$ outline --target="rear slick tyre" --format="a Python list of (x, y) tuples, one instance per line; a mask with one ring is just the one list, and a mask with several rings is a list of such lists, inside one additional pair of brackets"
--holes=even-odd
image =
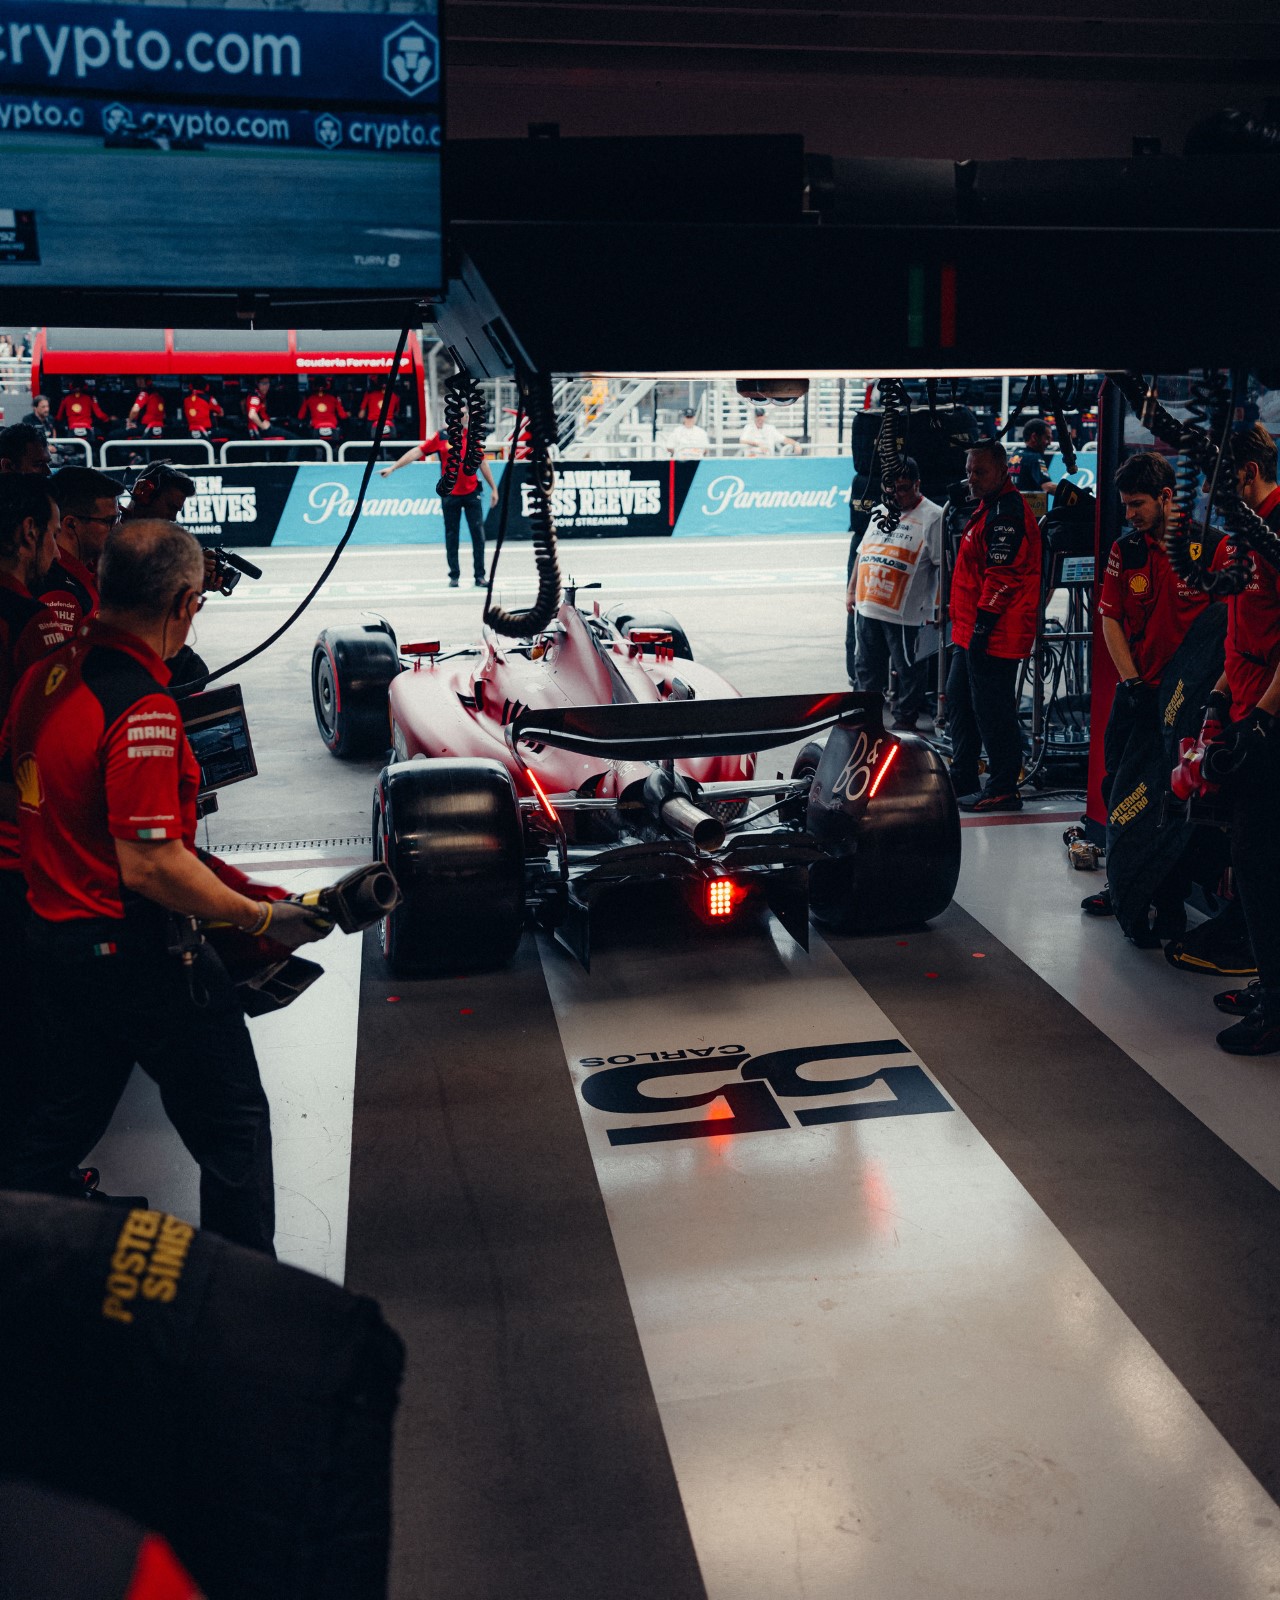
[[(898, 739), (899, 751), (894, 768), (855, 824), (849, 853), (815, 865), (810, 871), (810, 903), (814, 919), (840, 933), (864, 934), (919, 926), (940, 915), (952, 902), (960, 871), (961, 837), (959, 814), (946, 765), (936, 750), (922, 739), (909, 736)], [(808, 746), (799, 759), (812, 756)]]
[(395, 874), (403, 896), (402, 904), (381, 923), (381, 943), (388, 967), (394, 976), (444, 976), (489, 970), (506, 965), (516, 952), (525, 922), (525, 865), (520, 807), (511, 779), (500, 761), (438, 757), (394, 763), (379, 775), (373, 814), (374, 852)]

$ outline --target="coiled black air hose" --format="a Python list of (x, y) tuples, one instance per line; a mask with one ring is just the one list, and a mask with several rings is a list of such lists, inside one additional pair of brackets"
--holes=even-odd
[[(1158, 399), (1155, 380), (1133, 372), (1107, 373), (1146, 428), (1179, 453), (1178, 488), (1168, 542), (1169, 559), (1179, 577), (1217, 599), (1242, 592), (1252, 576), (1251, 550), (1280, 571), (1280, 540), (1243, 500), (1237, 489), (1231, 435), (1233, 389), (1226, 373), (1207, 371), (1192, 386), (1189, 421), (1179, 421)], [(1227, 564), (1217, 572), (1210, 572), (1203, 562), (1210, 511), (1219, 512), (1229, 540)], [(1201, 540), (1201, 561), (1192, 554), (1192, 523), (1199, 479), (1209, 479), (1208, 505)], [(1220, 435), (1215, 441), (1209, 426), (1216, 425)]]
[[(445, 433), (448, 447), (437, 488), (437, 493), (446, 498), (452, 493), (461, 471), (474, 476), (484, 456), (484, 441), (487, 429), (487, 408), (484, 395), (478, 383), (464, 370), (447, 380), (444, 387)], [(464, 434), (466, 439), (465, 454), (462, 447)]]
[(899, 525), (901, 514), (896, 495), (896, 485), (905, 468), (904, 446), (909, 421), (910, 401), (904, 382), (897, 378), (883, 378), (878, 381), (878, 392), (882, 407), (882, 417), (875, 448), (879, 467), (881, 496), (886, 508), (878, 524), (880, 533), (891, 534)]
[(504, 536), (509, 505), (506, 476), (514, 476), (515, 460), (509, 461), (504, 479), (497, 541), (490, 573), (483, 620), (498, 633), (510, 637), (521, 637), (546, 629), (558, 609), (562, 592), (552, 502), (555, 477), (549, 449), (559, 441), (549, 377), (521, 372), (518, 377), (520, 399), (512, 446), (513, 459), (525, 414), (529, 417), (531, 438), (529, 466), (533, 504), (530, 520), (538, 587), (535, 603), (526, 611), (512, 613), (493, 603), (493, 588)]

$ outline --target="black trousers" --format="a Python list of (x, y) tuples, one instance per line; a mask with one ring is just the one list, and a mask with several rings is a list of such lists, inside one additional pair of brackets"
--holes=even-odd
[[(56, 1192), (106, 1131), (136, 1062), (157, 1083), (166, 1113), (200, 1169), (201, 1226), (232, 1241), (274, 1255), (274, 1192), (269, 1108), (238, 996), (220, 960), (206, 945), (197, 954), (190, 974), (165, 949), (164, 922), (148, 908), (136, 924), (102, 919), (56, 925), (32, 916), (28, 939), (38, 1050), (38, 1077), (31, 1114), (0, 1174), (3, 1187)], [(116, 954), (94, 954), (94, 949), (113, 944)]]
[(472, 546), (474, 577), (482, 582), (485, 577), (485, 539), (482, 509), (482, 491), (478, 488), (470, 494), (444, 496), (442, 504), (445, 533), (445, 544), (449, 575), (453, 578), (460, 577), (459, 558), (459, 538), (462, 515), (466, 516)]
[(958, 796), (978, 792), (980, 785), (979, 756), (984, 746), (989, 760), (985, 792), (1001, 796), (1016, 793), (1023, 759), (1017, 702), (1017, 677), (1022, 662), (984, 655), (972, 656), (966, 648), (954, 649), (947, 680), (947, 716), (952, 748), (951, 780)]
[(1231, 781), (1232, 813), (1231, 856), (1236, 883), (1262, 986), (1280, 999), (1280, 750), (1274, 735), (1259, 749), (1254, 749)]
[(0, 871), (0, 1026), (3, 1030), (3, 1045), (0, 1049), (0, 1167), (10, 1153), (30, 1107), (33, 1063), (36, 1055), (34, 1016), (31, 1003), (31, 977), (26, 941), (29, 913), (26, 901), (26, 883), (20, 871)]
[[(890, 688), (893, 713), (901, 720), (914, 721), (925, 705), (926, 669), (914, 659), (920, 629), (859, 615), (857, 622), (855, 666), (855, 684), (859, 692), (873, 693)], [(890, 677), (890, 666), (896, 678), (896, 689)]]

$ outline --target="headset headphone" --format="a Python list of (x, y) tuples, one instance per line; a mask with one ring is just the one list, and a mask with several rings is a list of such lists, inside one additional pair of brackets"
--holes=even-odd
[(168, 461), (151, 462), (141, 469), (130, 487), (131, 505), (148, 506), (155, 500), (160, 488), (160, 482), (163, 471), (173, 465)]

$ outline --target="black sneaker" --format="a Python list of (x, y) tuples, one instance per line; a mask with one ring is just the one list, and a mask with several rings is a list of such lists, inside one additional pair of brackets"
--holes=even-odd
[(477, 575), (474, 579), (474, 587), (479, 588), (487, 588), (487, 579), (481, 575)]
[(958, 807), (962, 810), (975, 814), (982, 814), (998, 812), (1020, 812), (1024, 805), (1018, 792), (1002, 795), (987, 792), (976, 795), (964, 796), (957, 801)]
[(1220, 992), (1213, 997), (1213, 1004), (1219, 1011), (1229, 1015), (1240, 1016), (1248, 1016), (1261, 1002), (1261, 986), (1259, 980), (1254, 980), (1243, 988), (1232, 989)]
[(1088, 915), (1096, 917), (1114, 916), (1114, 908), (1111, 897), (1110, 885), (1106, 884), (1101, 891), (1085, 897), (1080, 904), (1082, 910)]
[(460, 580), (458, 576), (450, 576), (449, 581), (449, 588), (458, 587)]
[(1235, 1055), (1256, 1056), (1280, 1052), (1280, 1007), (1273, 1001), (1261, 1000), (1250, 1013), (1217, 1035), (1217, 1043), (1222, 1050)]

